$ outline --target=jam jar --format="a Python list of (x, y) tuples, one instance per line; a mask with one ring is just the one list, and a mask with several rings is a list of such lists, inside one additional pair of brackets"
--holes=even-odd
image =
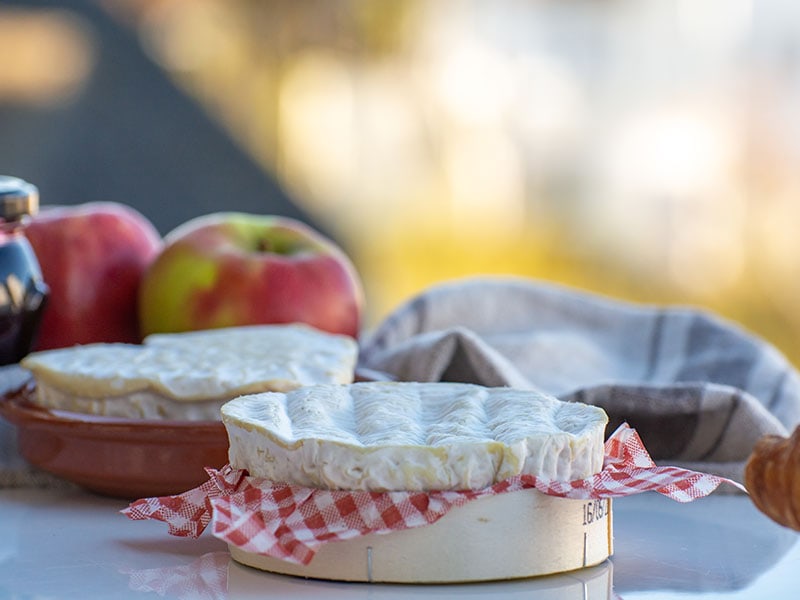
[(30, 351), (34, 343), (48, 295), (48, 288), (43, 280), (40, 267), (31, 245), (24, 235), (25, 222), (38, 211), (39, 196), (36, 186), (16, 177), (0, 176), (0, 365), (15, 364)]

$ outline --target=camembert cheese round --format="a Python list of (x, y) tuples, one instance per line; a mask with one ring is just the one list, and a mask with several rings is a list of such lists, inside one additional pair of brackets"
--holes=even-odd
[[(243, 396), (224, 404), (221, 413), (229, 438), (229, 457), (232, 467), (248, 470), (251, 476), (324, 489), (383, 491), (416, 491), (480, 489), (514, 475), (525, 474), (568, 480), (588, 477), (602, 469), (607, 416), (599, 407), (564, 402), (532, 391), (452, 383), (369, 382), (346, 385), (317, 385), (282, 393), (263, 393)], [(566, 499), (548, 496), (532, 488), (508, 493), (485, 496), (450, 511), (433, 524), (389, 533), (377, 533), (324, 544), (308, 565), (299, 565), (247, 551), (230, 544), (231, 555), (237, 562), (267, 571), (305, 577), (346, 581), (408, 583), (455, 583), (531, 577), (574, 570), (602, 563), (612, 552), (611, 501)]]
[(417, 491), (481, 489), (515, 475), (527, 474), (561, 480), (583, 479), (602, 470), (604, 435), (607, 417), (602, 409), (578, 403), (567, 403), (534, 391), (453, 383), (364, 382), (346, 385), (312, 385), (289, 391), (245, 395), (224, 404), (220, 412), (229, 437), (229, 457), (232, 467), (247, 470), (251, 476), (322, 489), (381, 491)]
[(34, 402), (42, 407), (82, 413), (125, 418), (200, 420), (219, 420), (220, 405), (241, 394), (276, 390), (285, 391), (304, 385), (327, 383), (348, 383), (352, 381), (357, 354), (357, 343), (350, 337), (326, 333), (302, 324), (256, 325), (148, 336), (142, 344), (100, 343), (35, 352), (24, 358), (20, 365), (31, 371), (36, 382)]

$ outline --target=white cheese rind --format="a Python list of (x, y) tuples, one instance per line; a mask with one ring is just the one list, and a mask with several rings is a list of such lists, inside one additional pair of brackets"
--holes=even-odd
[(357, 354), (357, 343), (350, 337), (322, 332), (307, 326), (296, 325), (263, 325), (148, 336), (142, 345), (122, 344), (93, 344), (31, 353), (20, 364), (32, 372), (37, 384), (34, 402), (44, 407), (86, 413), (136, 418), (219, 419), (219, 406), (237, 395), (267, 391), (287, 391), (303, 385), (352, 382)]
[(577, 403), (567, 403), (532, 391), (507, 388), (487, 388), (469, 384), (383, 382), (310, 386), (283, 393), (266, 393), (242, 396), (222, 405), (221, 414), (229, 436), (229, 460), (234, 467), (248, 470), (253, 476), (318, 488), (373, 491), (479, 489), (520, 473), (562, 480), (582, 479), (602, 470), (604, 435), (607, 417), (602, 409)]
[(80, 396), (69, 394), (43, 383), (37, 383), (34, 399), (37, 405), (51, 409), (77, 413), (129, 419), (177, 420), (186, 421), (220, 421), (220, 407), (230, 399), (186, 401), (178, 401), (150, 391), (138, 391), (123, 395), (97, 398)]

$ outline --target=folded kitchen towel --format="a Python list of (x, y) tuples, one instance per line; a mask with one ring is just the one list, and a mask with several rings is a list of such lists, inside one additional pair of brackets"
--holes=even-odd
[(362, 340), (360, 368), (364, 374), (398, 380), (471, 382), (489, 386), (508, 386), (537, 389), (567, 401), (578, 401), (603, 407), (610, 416), (609, 433), (624, 421), (637, 430), (656, 463), (681, 466), (742, 481), (744, 465), (757, 439), (766, 434), (785, 435), (800, 422), (800, 377), (788, 361), (777, 349), (733, 323), (701, 310), (637, 305), (538, 281), (518, 278), (482, 277), (443, 283), (427, 290), (398, 308)]

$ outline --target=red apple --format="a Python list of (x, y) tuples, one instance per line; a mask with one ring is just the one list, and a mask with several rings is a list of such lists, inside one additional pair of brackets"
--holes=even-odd
[(161, 249), (161, 237), (152, 223), (132, 207), (112, 202), (97, 202), (71, 206), (45, 206), (29, 223), (26, 233), (41, 265), (44, 280), (50, 288), (50, 294), (41, 325), (38, 341), (34, 349), (41, 350), (97, 342), (122, 342), (135, 343), (141, 340), (138, 324), (138, 289), (143, 272)]
[(143, 333), (174, 332), (256, 324), (302, 322), (324, 331), (358, 337), (363, 300), (361, 282), (350, 260), (339, 246), (302, 222), (285, 217), (228, 212), (221, 212), (192, 219), (165, 236), (165, 246), (145, 274), (140, 291), (140, 321)]

